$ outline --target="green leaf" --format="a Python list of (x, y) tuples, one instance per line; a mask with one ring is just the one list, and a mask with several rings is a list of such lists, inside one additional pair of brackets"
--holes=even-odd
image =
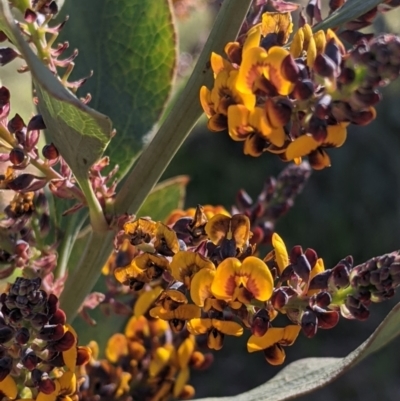
[(86, 106), (70, 92), (64, 88), (60, 81), (46, 68), (33, 52), (22, 36), (12, 17), (7, 0), (0, 0), (0, 29), (4, 31), (23, 56), (32, 74), (39, 102), (40, 110), (47, 127), (50, 138), (66, 161), (78, 180), (86, 179), (89, 167), (101, 156), (111, 137), (112, 128), (110, 118)]
[(79, 49), (79, 54), (73, 76), (79, 77), (86, 76), (92, 69), (95, 75), (85, 83), (84, 90), (92, 95), (92, 106), (110, 116), (114, 122), (117, 134), (109, 146), (106, 153), (111, 157), (111, 163), (120, 165), (120, 177), (130, 167), (135, 157), (144, 145), (144, 138), (152, 129), (160, 117), (170, 94), (176, 66), (176, 37), (169, 2), (165, 0), (152, 1), (134, 0), (102, 0), (68, 0), (63, 9), (63, 13), (70, 14), (70, 19), (63, 29), (61, 38), (68, 41), (71, 47)]
[(140, 217), (145, 216), (149, 216), (154, 220), (163, 222), (174, 209), (182, 208), (184, 202), (186, 190), (186, 186), (189, 180), (188, 176), (178, 176), (162, 182), (157, 185), (149, 195), (137, 215)]
[(347, 0), (342, 7), (334, 11), (334, 12), (321, 22), (313, 27), (314, 31), (322, 30), (326, 30), (329, 28), (339, 27), (347, 22), (354, 20), (385, 1), (381, 0)]
[(360, 362), (368, 356), (377, 351), (395, 338), (400, 335), (400, 302), (392, 310), (383, 321), (372, 335), (361, 345), (346, 357), (342, 358), (307, 358), (292, 363), (282, 370), (272, 379), (266, 383), (252, 390), (233, 397), (223, 397), (200, 399), (196, 401), (281, 401), (290, 400), (322, 387), (331, 382)]

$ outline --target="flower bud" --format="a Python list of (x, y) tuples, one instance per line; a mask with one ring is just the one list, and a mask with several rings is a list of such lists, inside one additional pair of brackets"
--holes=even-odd
[(6, 47), (8, 48), (0, 48), (0, 66), (4, 66), (12, 61), (20, 55), (13, 49), (11, 48)]
[(329, 78), (334, 76), (336, 71), (337, 71), (337, 68), (334, 62), (327, 56), (323, 54), (318, 54), (316, 57), (313, 67), (313, 70), (320, 76)]
[(306, 80), (301, 80), (297, 81), (294, 88), (292, 93), (293, 97), (297, 100), (306, 100), (312, 97), (314, 93), (314, 85), (312, 81), (308, 79), (304, 79)]
[(55, 160), (59, 157), (59, 153), (57, 149), (53, 143), (52, 143), (45, 145), (42, 150), (42, 155), (48, 160)]
[(301, 327), (304, 334), (309, 338), (310, 338), (314, 337), (317, 332), (318, 320), (317, 316), (316, 315), (313, 311), (307, 309), (304, 312), (301, 319)]
[(260, 309), (253, 315), (251, 323), (251, 330), (252, 334), (256, 336), (261, 337), (266, 333), (269, 327), (270, 318), (268, 312), (264, 309)]
[(10, 151), (9, 158), (10, 161), (13, 165), (18, 166), (23, 163), (24, 159), (25, 159), (25, 155), (22, 149), (18, 148), (15, 148)]

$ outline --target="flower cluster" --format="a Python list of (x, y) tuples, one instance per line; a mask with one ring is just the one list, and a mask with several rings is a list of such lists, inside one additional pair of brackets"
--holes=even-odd
[[(368, 315), (368, 304), (390, 298), (399, 284), (398, 276), (399, 252), (374, 259), (354, 268), (352, 257), (348, 256), (331, 269), (325, 269), (323, 261), (313, 249), (294, 246), (289, 253), (282, 239), (276, 232), (271, 236), (273, 250), (264, 257), (259, 256), (255, 244), (251, 242), (250, 219), (244, 214), (229, 215), (218, 213), (208, 218), (199, 205), (193, 216), (182, 217), (169, 226), (149, 219), (141, 218), (126, 222), (116, 239), (117, 248), (127, 240), (137, 249), (128, 265), (114, 268), (115, 278), (121, 283), (129, 286), (137, 295), (134, 308), (136, 319), (144, 315), (152, 322), (167, 321), (174, 338), (193, 336), (204, 337), (209, 349), (218, 350), (222, 348), (225, 335), (242, 336), (246, 330), (251, 333), (246, 344), (249, 352), (262, 351), (267, 361), (275, 366), (284, 362), (285, 354), (284, 347), (293, 344), (301, 330), (309, 339), (314, 336), (318, 329), (331, 329), (338, 323), (340, 314), (347, 318), (365, 319)], [(278, 314), (285, 314), (289, 321), (287, 326), (275, 327), (273, 321)], [(130, 348), (120, 342), (117, 348), (128, 354)], [(129, 335), (122, 336), (126, 342)], [(175, 366), (172, 358), (169, 363)]]
[(369, 40), (362, 36), (353, 49), (346, 50), (342, 42), (332, 30), (314, 32), (308, 23), (299, 28), (293, 36), (290, 46), (286, 46), (293, 28), (290, 12), (262, 14), (262, 21), (249, 29), (243, 41), (228, 43), (225, 48), (227, 59), (212, 52), (210, 62), (214, 77), (214, 85), (211, 90), (204, 86), (200, 90), (200, 101), (208, 119), (208, 128), (214, 132), (227, 129), (232, 140), (244, 142), (244, 153), (253, 156), (259, 156), (264, 152), (276, 153), (282, 160), (299, 162), (305, 155), (314, 169), (322, 169), (330, 165), (330, 159), (325, 149), (343, 145), (347, 137), (347, 128), (349, 124), (366, 125), (376, 117), (374, 106), (380, 99), (379, 88), (398, 77), (400, 70), (400, 39), (393, 35), (381, 35)]
[(10, 400), (19, 399), (45, 401), (43, 400), (72, 399), (77, 394), (78, 385), (82, 383), (82, 378), (76, 374), (76, 368), (88, 362), (90, 357), (90, 348), (78, 346), (76, 332), (66, 321), (65, 313), (58, 306), (58, 298), (53, 294), (47, 294), (41, 287), (41, 278), (29, 279), (19, 277), (0, 297), (1, 308), (0, 325), (0, 398), (6, 397)]

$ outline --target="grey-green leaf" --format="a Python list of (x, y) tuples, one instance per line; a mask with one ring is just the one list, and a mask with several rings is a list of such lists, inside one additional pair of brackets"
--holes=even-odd
[(93, 70), (94, 76), (87, 81), (82, 89), (92, 95), (91, 105), (110, 116), (114, 123), (117, 133), (106, 152), (111, 158), (111, 162), (120, 166), (120, 177), (127, 170), (143, 146), (145, 137), (152, 129), (160, 117), (171, 92), (176, 63), (176, 35), (168, 0), (147, 1), (139, 0), (68, 0), (62, 11), (71, 17), (61, 33), (61, 38), (68, 41), (71, 47), (80, 50), (73, 76), (80, 78)]
[(200, 399), (196, 401), (280, 401), (291, 400), (322, 387), (331, 382), (367, 357), (387, 344), (400, 334), (400, 302), (392, 310), (372, 335), (361, 345), (345, 358), (309, 358), (300, 360), (290, 364), (280, 372), (272, 379), (266, 383), (252, 390), (233, 397), (223, 397)]
[(70, 167), (77, 179), (86, 179), (89, 167), (101, 156), (111, 137), (112, 128), (110, 118), (90, 108), (84, 104), (63, 86), (43, 64), (34, 53), (22, 36), (11, 14), (7, 0), (0, 0), (0, 27), (17, 47), (24, 58), (32, 74), (39, 102), (39, 108), (47, 127), (50, 138)]
[(137, 214), (140, 217), (149, 216), (156, 221), (164, 221), (174, 209), (182, 208), (186, 193), (186, 186), (189, 180), (188, 176), (178, 176), (159, 183), (149, 195)]

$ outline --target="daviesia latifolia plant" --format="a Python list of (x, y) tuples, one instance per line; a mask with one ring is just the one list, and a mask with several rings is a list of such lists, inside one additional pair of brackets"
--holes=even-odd
[[(280, 0), (223, 0), (210, 34), (188, 80), (182, 72), (175, 81), (177, 59), (175, 18), (184, 18), (195, 8), (208, 6), (203, 1), (138, 1), (123, 2), (101, 1), (0, 0), (0, 65), (15, 63), (15, 73), (32, 74), (32, 97), (38, 113), (28, 118), (10, 112), (14, 94), (5, 86), (0, 87), (0, 155), (1, 167), (0, 274), (2, 285), (0, 300), (0, 399), (5, 400), (155, 401), (194, 398), (195, 388), (189, 383), (192, 369), (208, 369), (228, 336), (246, 336), (248, 353), (256, 352), (269, 364), (280, 365), (300, 334), (312, 339), (320, 330), (333, 329), (341, 318), (367, 320), (374, 304), (391, 298), (400, 284), (400, 253), (396, 250), (362, 262), (345, 255), (336, 264), (327, 266), (316, 250), (298, 245), (287, 245), (276, 230), (276, 223), (291, 207), (312, 173), (330, 166), (330, 152), (344, 145), (351, 125), (365, 126), (378, 117), (374, 107), (381, 99), (380, 89), (398, 78), (400, 71), (400, 37), (390, 33), (369, 34), (359, 31), (371, 25), (377, 14), (395, 9), (400, 1), (356, 0), (311, 1), (302, 5)], [(244, 154), (254, 157), (278, 157), (282, 162), (282, 172), (260, 184), (261, 192), (255, 201), (242, 189), (230, 210), (218, 205), (194, 205), (186, 210), (181, 206), (187, 179), (182, 176), (158, 184), (161, 175), (199, 118), (205, 113), (210, 131), (222, 131), (243, 146)], [(240, 396), (242, 400), (285, 400), (319, 388), (400, 334), (400, 307), (394, 308), (373, 335), (346, 358), (294, 362), (266, 384)], [(122, 316), (123, 325), (116, 325), (104, 344), (81, 342), (73, 320), (79, 314), (88, 326), (97, 324), (98, 331), (106, 330), (101, 319), (96, 323), (91, 310), (96, 308), (107, 316)], [(74, 62), (79, 50), (68, 51), (68, 40), (85, 36), (92, 45)], [(80, 70), (93, 71), (93, 77), (75, 76)], [(285, 387), (277, 385), (284, 374)], [(164, 109), (173, 88), (175, 93)]]

